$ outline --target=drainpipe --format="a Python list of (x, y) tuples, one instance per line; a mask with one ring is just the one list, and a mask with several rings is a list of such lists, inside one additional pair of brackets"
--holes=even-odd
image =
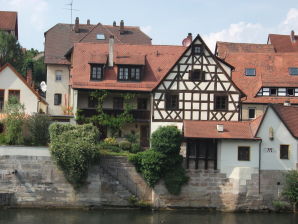
[(259, 190), (259, 194), (261, 194), (261, 172), (260, 174), (261, 170), (261, 150), (262, 138), (259, 143), (259, 171), (258, 169), (259, 173), (259, 177), (258, 175), (259, 181), (258, 180), (259, 183), (259, 187), (258, 185)]

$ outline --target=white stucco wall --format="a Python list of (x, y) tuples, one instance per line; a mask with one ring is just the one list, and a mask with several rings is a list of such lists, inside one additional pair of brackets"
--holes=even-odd
[[(261, 170), (287, 170), (296, 169), (297, 159), (298, 155), (297, 154), (297, 141), (290, 133), (286, 127), (281, 121), (272, 109), (273, 108), (269, 108), (257, 135), (262, 138), (261, 157)], [(280, 144), (285, 144), (290, 146), (289, 159), (280, 159)], [(272, 126), (274, 134), (274, 139), (272, 140), (269, 139), (269, 129)], [(268, 152), (267, 148), (272, 148), (272, 152)]]
[[(47, 86), (46, 99), (48, 103), (49, 104), (48, 109), (49, 114), (54, 115), (64, 115), (62, 106), (67, 106), (70, 98), (69, 95), (69, 70), (67, 65), (47, 65)], [(62, 100), (61, 105), (54, 105), (54, 94), (57, 93), (62, 94)], [(55, 78), (55, 74), (58, 70), (62, 72), (62, 80), (60, 81), (56, 81)]]
[[(236, 179), (241, 181), (245, 181), (251, 178), (251, 174), (258, 172), (259, 162), (259, 141), (247, 140), (220, 140), (218, 143), (218, 168), (221, 173), (226, 173), (228, 178)], [(246, 146), (250, 147), (250, 161), (238, 161), (238, 146)]]
[(4, 90), (4, 101), (7, 101), (8, 99), (9, 90), (20, 90), (20, 103), (24, 104), (25, 108), (25, 112), (26, 114), (30, 114), (35, 113), (39, 111), (39, 100), (38, 98), (28, 87), (14, 72), (11, 68), (7, 67), (5, 69), (0, 72), (0, 89)]

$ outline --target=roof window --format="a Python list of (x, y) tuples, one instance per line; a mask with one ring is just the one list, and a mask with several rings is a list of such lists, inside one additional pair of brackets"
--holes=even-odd
[(245, 68), (245, 75), (248, 76), (255, 76), (256, 74), (256, 69), (254, 68)]
[(105, 35), (103, 34), (96, 34), (96, 39), (99, 40), (105, 40)]
[(298, 67), (290, 67), (289, 70), (289, 74), (292, 75), (298, 75)]

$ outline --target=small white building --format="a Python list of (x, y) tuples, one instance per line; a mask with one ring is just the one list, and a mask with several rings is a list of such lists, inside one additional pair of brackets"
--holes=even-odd
[[(47, 103), (33, 88), (25, 79), (21, 74), (19, 74), (13, 66), (9, 64), (5, 64), (0, 70), (0, 113), (3, 112), (5, 102), (7, 101), (10, 96), (16, 96), (19, 100), (21, 104), (24, 104), (25, 108), (25, 114), (31, 114), (39, 112), (47, 112)], [(28, 79), (32, 81), (32, 77)]]

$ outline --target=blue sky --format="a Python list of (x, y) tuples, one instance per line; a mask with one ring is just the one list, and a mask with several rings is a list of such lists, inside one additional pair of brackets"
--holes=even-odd
[[(183, 38), (190, 32), (195, 35), (199, 33), (213, 50), (216, 41), (247, 42), (266, 43), (268, 33), (276, 33), (289, 34), (292, 29), (298, 34), (298, 0), (124, 0), (103, 1), (97, 0), (73, 0), (73, 7), (80, 11), (74, 11), (73, 20), (77, 15), (82, 23), (86, 23), (87, 19), (90, 19), (92, 24), (100, 23), (105, 24), (111, 24), (114, 20), (119, 24), (120, 19), (124, 19), (126, 25), (133, 25), (138, 26), (153, 39), (153, 44), (169, 44), (180, 45)], [(70, 23), (70, 11), (64, 9), (71, 0), (0, 0), (1, 10), (18, 11), (19, 19), (19, 39), (22, 46), (28, 48), (36, 48), (43, 51), (44, 32), (53, 26), (58, 23)]]

